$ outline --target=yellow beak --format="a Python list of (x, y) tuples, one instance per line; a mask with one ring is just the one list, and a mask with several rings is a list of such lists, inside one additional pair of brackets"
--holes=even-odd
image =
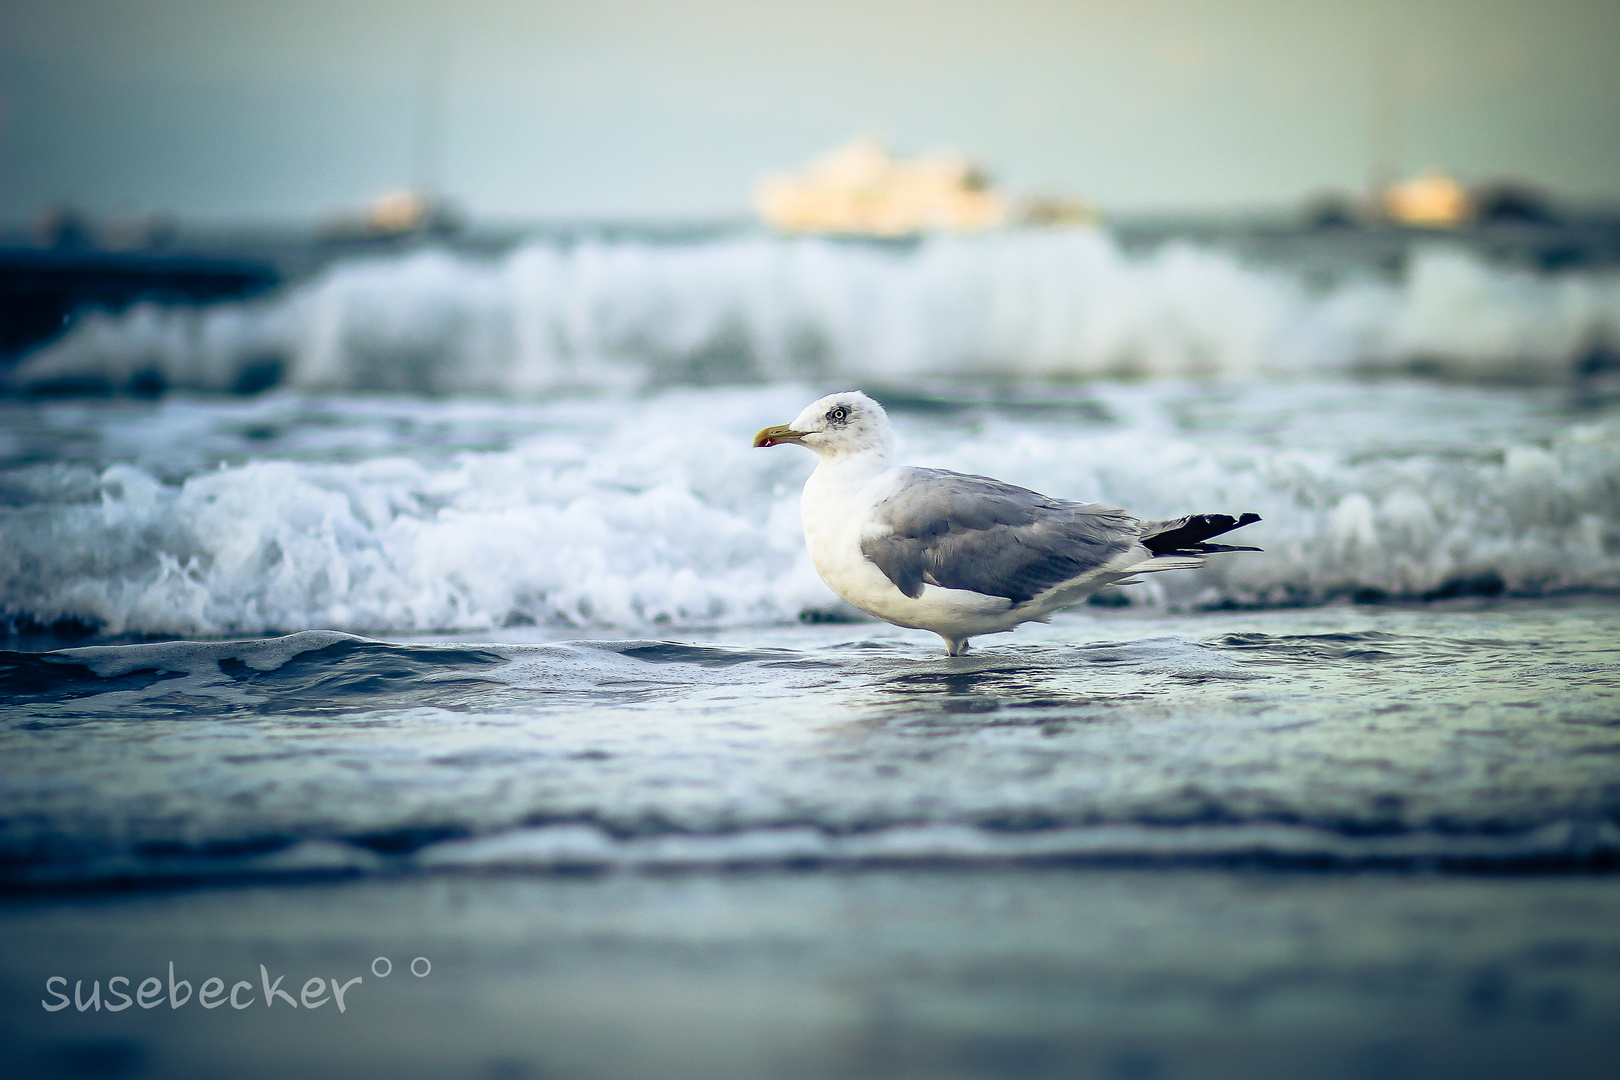
[(753, 446), (757, 448), (764, 447), (769, 447), (782, 443), (801, 443), (806, 433), (794, 430), (788, 425), (782, 425), (764, 428), (756, 435), (753, 441)]

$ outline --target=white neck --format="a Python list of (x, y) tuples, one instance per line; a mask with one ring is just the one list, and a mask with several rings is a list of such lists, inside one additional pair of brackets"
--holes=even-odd
[(886, 440), (880, 444), (852, 452), (819, 452), (818, 472), (831, 474), (835, 473), (845, 482), (865, 478), (884, 471), (891, 466), (892, 445)]

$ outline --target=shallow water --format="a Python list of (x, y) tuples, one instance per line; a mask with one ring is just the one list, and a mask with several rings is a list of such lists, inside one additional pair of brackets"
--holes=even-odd
[(1620, 604), (1477, 601), (1428, 606), (1186, 614), (1077, 614), (952, 660), (914, 633), (869, 624), (732, 631), (703, 641), (597, 640), (515, 644), (388, 643), (318, 631), (264, 641), (136, 644), (5, 655), (9, 708), (0, 748), (10, 765), (0, 808), (8, 876), (16, 883), (429, 868), (667, 866), (1031, 859), (1253, 860), (1321, 864), (1596, 866), (1620, 858), (1617, 696), (1620, 692)]

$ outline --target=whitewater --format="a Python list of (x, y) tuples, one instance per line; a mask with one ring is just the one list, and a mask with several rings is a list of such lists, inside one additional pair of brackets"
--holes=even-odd
[[(0, 611), (14, 628), (72, 625), (112, 636), (261, 634), (327, 627), (360, 632), (482, 631), (530, 626), (644, 634), (662, 628), (738, 627), (857, 617), (817, 579), (802, 545), (797, 492), (812, 465), (808, 455), (758, 453), (748, 446), (751, 433), (811, 397), (811, 387), (785, 386), (514, 403), (311, 396), (290, 390), (255, 399), (11, 405), (0, 482)], [(1620, 426), (1607, 410), (1566, 410), (1562, 390), (1318, 381), (1260, 385), (1116, 384), (1013, 401), (891, 400), (908, 461), (996, 477), (1064, 498), (1122, 506), (1143, 517), (1168, 517), (1218, 505), (1261, 513), (1253, 542), (1266, 550), (1116, 592), (1106, 599), (1179, 609), (1492, 593), (1531, 596), (1620, 589)]]
[(1539, 595), (1620, 587), (1619, 434), (1603, 380), (1620, 338), (1620, 276), (1605, 270), (1540, 273), (1492, 263), (1460, 247), (1418, 241), (1395, 272), (1346, 263), (1325, 277), (1178, 241), (1132, 255), (1101, 229), (872, 244), (740, 234), (678, 244), (593, 238), (536, 242), (491, 259), (432, 250), (340, 263), (280, 294), (253, 302), (93, 313), (3, 375), (20, 392), (169, 388), (162, 401), (0, 398), (0, 614), (12, 628), (63, 626), (114, 636), (260, 634), (329, 626), (368, 633), (484, 630), (525, 625), (642, 632), (659, 627), (731, 627), (850, 616), (817, 581), (801, 549), (795, 495), (807, 463), (751, 454), (745, 436), (827, 389), (866, 388), (895, 410), (910, 461), (1007, 479), (1063, 498), (1114, 503), (1142, 516), (1170, 516), (1220, 504), (1261, 512), (1264, 553), (1121, 594), (1120, 601), (1174, 606), (1279, 605), (1476, 592)]
[(1219, 249), (1176, 241), (1133, 255), (1102, 229), (1000, 233), (881, 244), (743, 233), (687, 244), (592, 238), (532, 243), (498, 258), (475, 258), (438, 250), (336, 263), (314, 279), (267, 300), (193, 308), (140, 305), (120, 315), (88, 314), (67, 335), (20, 362), (3, 380), (11, 388), (167, 387), (225, 391), (278, 385), (334, 391), (534, 395), (577, 389), (630, 389), (804, 380), (891, 386), (919, 378), (1051, 380), (1121, 377), (1297, 375), (1408, 370), (1519, 382), (1561, 382), (1620, 351), (1620, 276), (1608, 269), (1546, 273), (1498, 264), (1443, 240), (1415, 241), (1395, 271), (1345, 262), (1331, 272), (1253, 265)]

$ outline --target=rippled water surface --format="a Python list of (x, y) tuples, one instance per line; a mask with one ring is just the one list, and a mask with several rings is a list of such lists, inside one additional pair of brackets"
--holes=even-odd
[(1073, 615), (951, 660), (917, 634), (866, 624), (723, 633), (705, 641), (581, 640), (527, 644), (390, 643), (318, 631), (262, 641), (140, 644), (7, 654), (3, 843), (13, 879), (46, 880), (326, 868), (669, 865), (1033, 857), (1268, 858), (1287, 860), (1593, 864), (1620, 856), (1619, 607), (1606, 602), (1458, 601), (1430, 606), (1234, 613)]
[[(108, 645), (4, 654), (3, 875), (0, 1029), (18, 1075), (768, 1077), (1438, 1077), (1607, 1076), (1620, 1012), (1620, 894), (1609, 871), (1620, 857), (1620, 606), (1605, 600), (1463, 599), (1425, 604), (1236, 612), (1082, 611), (948, 660), (917, 634), (861, 623), (732, 630), (668, 640), (375, 640), (317, 630), (269, 640)], [(167, 979), (247, 982), (246, 1011), (37, 1012), (45, 980)], [(345, 1013), (263, 1009), (260, 982), (353, 977)]]

